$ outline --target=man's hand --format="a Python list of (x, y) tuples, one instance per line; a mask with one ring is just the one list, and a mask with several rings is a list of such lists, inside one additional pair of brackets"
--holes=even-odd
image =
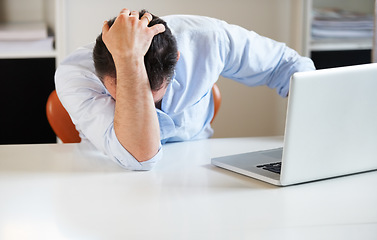
[(153, 16), (149, 13), (145, 13), (139, 21), (139, 14), (136, 10), (131, 12), (127, 9), (123, 9), (118, 16), (110, 29), (106, 21), (102, 29), (102, 37), (105, 44), (111, 54), (112, 54), (114, 61), (124, 58), (131, 58), (144, 56), (148, 50), (153, 37), (158, 34), (165, 31), (165, 27), (161, 24), (157, 24), (151, 27), (147, 27)]
[(112, 55), (116, 69), (116, 98), (114, 120), (114, 130), (117, 137), (122, 146), (140, 162), (148, 160), (157, 154), (160, 144), (160, 130), (153, 98), (144, 63), (144, 56), (148, 50), (154, 36), (159, 33), (165, 31), (164, 25), (158, 24), (148, 28), (149, 22), (152, 18), (151, 14), (147, 13), (142, 16), (139, 21), (139, 13), (135, 11), (131, 12), (127, 9), (123, 9), (111, 27), (110, 29), (106, 23), (103, 27), (102, 37), (106, 46)]

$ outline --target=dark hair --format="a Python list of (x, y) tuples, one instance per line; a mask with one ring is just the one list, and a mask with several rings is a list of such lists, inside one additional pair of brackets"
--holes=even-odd
[[(166, 27), (164, 32), (156, 35), (152, 40), (150, 47), (144, 57), (144, 62), (149, 80), (150, 84), (152, 90), (159, 90), (162, 86), (164, 82), (169, 82), (173, 76), (175, 67), (177, 60), (177, 44), (175, 38), (172, 34), (165, 21), (151, 14), (153, 18), (147, 27), (150, 27), (156, 24), (162, 24)], [(102, 39), (102, 33), (97, 37), (93, 52), (93, 57), (95, 69), (98, 76), (102, 82), (105, 76), (116, 78), (116, 68), (111, 53), (109, 52)], [(109, 28), (111, 27), (116, 18), (116, 17), (108, 21)], [(139, 12), (140, 19), (146, 12), (146, 9)]]

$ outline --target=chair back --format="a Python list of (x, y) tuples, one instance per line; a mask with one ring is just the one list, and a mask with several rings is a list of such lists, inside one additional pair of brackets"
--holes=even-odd
[(58, 138), (64, 143), (77, 143), (81, 141), (81, 138), (79, 137), (79, 133), (76, 129), (68, 113), (63, 106), (60, 101), (56, 93), (56, 90), (51, 92), (48, 98), (46, 106), (46, 114), (50, 125)]
[(213, 86), (212, 91), (214, 102), (214, 115), (211, 121), (211, 123), (213, 122), (217, 114), (221, 104), (222, 99), (220, 90), (217, 84), (215, 83)]

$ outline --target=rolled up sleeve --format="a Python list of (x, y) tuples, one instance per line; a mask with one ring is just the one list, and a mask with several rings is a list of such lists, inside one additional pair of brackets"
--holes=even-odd
[(284, 44), (262, 36), (238, 26), (223, 23), (224, 29), (224, 42), (227, 43), (223, 49), (226, 52), (222, 55), (227, 57), (224, 59), (225, 65), (222, 76), (232, 79), (248, 86), (256, 86), (265, 85), (270, 88), (275, 89), (280, 96), (287, 97), (291, 75), (296, 72), (316, 70), (311, 59), (301, 56), (295, 51)]

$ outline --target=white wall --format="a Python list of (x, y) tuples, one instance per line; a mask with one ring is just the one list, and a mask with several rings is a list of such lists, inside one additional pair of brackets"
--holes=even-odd
[[(61, 36), (64, 47), (63, 56), (79, 47), (93, 41), (100, 32), (103, 21), (115, 16), (124, 7), (134, 10), (146, 9), (159, 16), (171, 14), (189, 14), (204, 15), (219, 18), (257, 32), (262, 35), (284, 42), (295, 49), (300, 51), (301, 45), (302, 0), (203, 0), (180, 1), (176, 0), (162, 0), (158, 1), (146, 0), (129, 1), (125, 0), (62, 0), (64, 6), (61, 16), (65, 35)], [(223, 102), (218, 115), (213, 125), (215, 132), (215, 137), (230, 137), (272, 135), (282, 135), (284, 128), (286, 100), (281, 98), (274, 91), (264, 87), (248, 88), (229, 80), (220, 79), (219, 84), (223, 97)]]

